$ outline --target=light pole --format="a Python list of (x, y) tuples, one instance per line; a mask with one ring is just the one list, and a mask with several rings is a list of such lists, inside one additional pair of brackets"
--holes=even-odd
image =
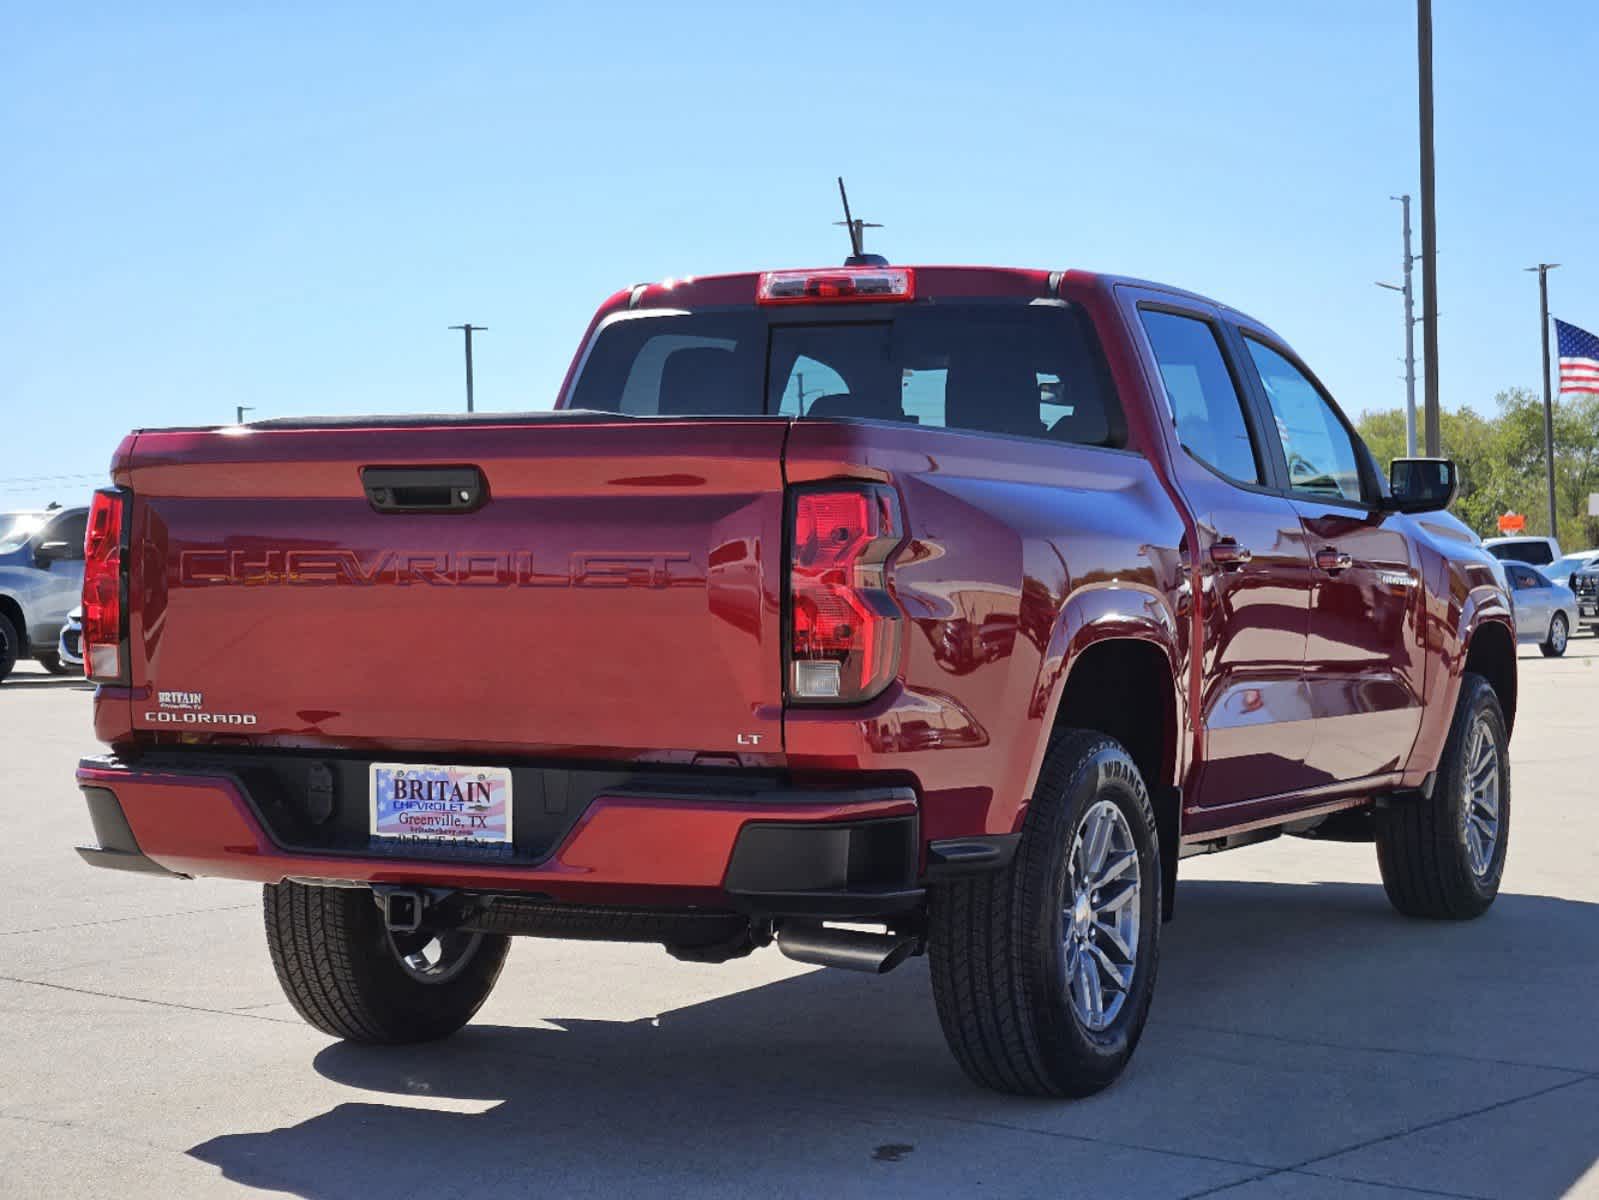
[(244, 406), (240, 405), (236, 407), (236, 424), (242, 425), (244, 422), (244, 414), (249, 411), (253, 411), (253, 406)]
[(1376, 286), (1403, 293), (1406, 352), (1406, 457), (1415, 457), (1417, 446), (1416, 430), (1415, 361), (1414, 331), (1415, 327), (1412, 269), (1415, 259), (1412, 253), (1410, 211), (1411, 196), (1406, 195), (1389, 197), (1401, 202), (1403, 215), (1403, 287), (1380, 282)]
[(1541, 263), (1525, 269), (1539, 275), (1540, 298), (1545, 455), (1549, 537), (1558, 539), (1555, 484), (1549, 339), (1549, 317), (1547, 273), (1561, 264)]
[(1423, 298), (1424, 414), (1426, 455), (1433, 458), (1440, 455), (1437, 308), (1435, 181), (1433, 114), (1432, 29), (1431, 0), (1418, 0), (1418, 77)]
[(475, 326), (470, 323), (466, 323), (461, 325), (451, 326), (451, 330), (464, 330), (466, 385), (466, 410), (469, 414), (474, 411), (473, 383), (473, 359), (472, 338), (474, 332), (486, 331), (487, 327)]

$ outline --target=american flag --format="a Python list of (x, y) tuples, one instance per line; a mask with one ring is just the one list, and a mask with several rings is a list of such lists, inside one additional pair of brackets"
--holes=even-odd
[(1599, 336), (1556, 319), (1555, 323), (1557, 333), (1560, 376), (1560, 394), (1582, 394), (1599, 395)]

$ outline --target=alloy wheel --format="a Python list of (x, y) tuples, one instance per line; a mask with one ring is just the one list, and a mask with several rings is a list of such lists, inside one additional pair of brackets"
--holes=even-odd
[(1099, 1033), (1116, 1020), (1130, 995), (1137, 966), (1142, 881), (1136, 843), (1123, 811), (1111, 800), (1100, 800), (1089, 807), (1076, 828), (1069, 863), (1067, 890), (1062, 908), (1065, 986), (1074, 1014), (1086, 1029)]
[(1467, 738), (1462, 803), (1462, 828), (1469, 864), (1474, 874), (1480, 879), (1488, 875), (1492, 866), (1500, 835), (1501, 764), (1498, 744), (1487, 718), (1480, 715), (1473, 724)]

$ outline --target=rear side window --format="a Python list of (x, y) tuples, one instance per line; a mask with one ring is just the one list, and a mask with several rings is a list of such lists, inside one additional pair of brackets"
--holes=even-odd
[(88, 511), (84, 510), (76, 510), (64, 514), (52, 522), (42, 533), (39, 538), (39, 542), (56, 541), (65, 542), (70, 548), (69, 559), (75, 560), (83, 557)]
[(618, 322), (600, 332), (573, 388), (569, 406), (637, 415), (760, 415), (870, 419), (1107, 446), (1125, 445), (1125, 423), (1090, 322), (1076, 307), (1063, 304), (983, 304), (959, 302), (906, 306), (850, 321), (769, 322), (761, 312), (705, 312), (643, 316)]
[(1229, 371), (1215, 329), (1204, 319), (1145, 309), (1140, 313), (1165, 387), (1180, 443), (1189, 454), (1237, 482), (1260, 484), (1264, 482), (1260, 462), (1244, 416), (1242, 401)]

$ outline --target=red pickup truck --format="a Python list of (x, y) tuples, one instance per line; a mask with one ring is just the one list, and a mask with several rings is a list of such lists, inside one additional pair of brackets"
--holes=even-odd
[(1310, 369), (1266, 326), (1196, 294), (1078, 271), (862, 266), (677, 280), (618, 291), (595, 315), (551, 413), (273, 420), (242, 427), (139, 430), (122, 443), (89, 522), (83, 627), (98, 738), (111, 748), (77, 770), (98, 841), (80, 853), (99, 867), (261, 881), (270, 954), (288, 996), (307, 1021), (337, 1037), (383, 1044), (444, 1036), (468, 1022), (494, 983), (514, 935), (656, 942), (684, 960), (726, 961), (769, 943), (805, 962), (882, 972), (925, 950), (948, 1044), (973, 1080), (1011, 1093), (1082, 1096), (1108, 1084), (1128, 1062), (1146, 1021), (1179, 858), (1290, 834), (1375, 842), (1387, 895), (1404, 914), (1459, 920), (1489, 907), (1504, 871), (1517, 676), (1512, 611), (1489, 558), (1446, 508), (1456, 488), (1448, 460), (1400, 460), (1387, 480)]

